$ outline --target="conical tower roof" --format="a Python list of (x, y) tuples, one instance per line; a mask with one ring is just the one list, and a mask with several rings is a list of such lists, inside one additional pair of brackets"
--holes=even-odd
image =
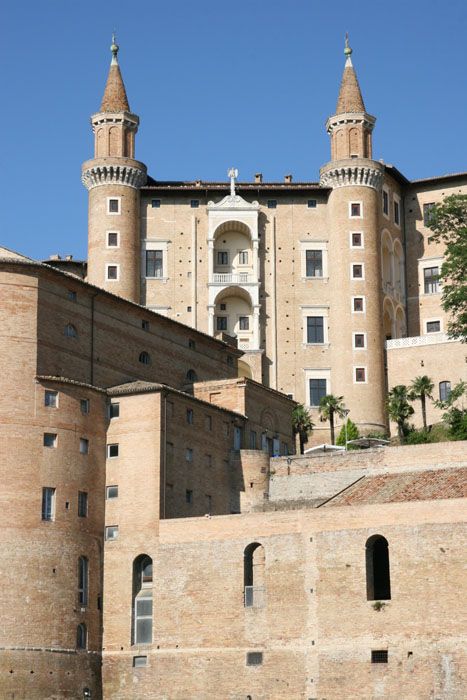
[(348, 44), (348, 37), (346, 37), (346, 44), (344, 53), (347, 57), (340, 87), (336, 110), (336, 114), (362, 112), (366, 111), (357, 77), (351, 59), (352, 50)]
[(113, 112), (130, 111), (129, 104), (123, 80), (117, 58), (119, 48), (115, 41), (115, 37), (113, 37), (111, 49), (112, 53), (112, 58), (106, 85), (100, 109), (100, 112)]

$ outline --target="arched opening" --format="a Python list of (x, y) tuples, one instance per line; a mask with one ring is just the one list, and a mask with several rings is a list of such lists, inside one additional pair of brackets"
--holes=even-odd
[(392, 293), (394, 284), (393, 267), (393, 245), (391, 237), (388, 231), (384, 231), (382, 237), (382, 276), (383, 290), (387, 293)]
[(265, 565), (265, 554), (263, 546), (259, 543), (255, 542), (248, 545), (244, 551), (244, 603), (245, 607), (262, 607), (264, 604), (264, 587)]
[(139, 362), (145, 365), (149, 365), (151, 361), (149, 353), (145, 351), (142, 351), (139, 356)]
[(402, 246), (399, 240), (396, 240), (394, 244), (394, 288), (400, 299), (404, 298), (405, 294), (404, 275), (404, 258)]
[(386, 539), (380, 535), (374, 535), (366, 541), (366, 569), (367, 591), (367, 600), (391, 600), (390, 573), (388, 543)]
[(76, 648), (79, 649), (87, 649), (87, 628), (84, 623), (80, 623), (77, 627)]
[(76, 328), (73, 324), (69, 323), (65, 326), (65, 336), (72, 338), (76, 338), (78, 334)]
[(132, 640), (133, 644), (148, 644), (152, 642), (153, 600), (153, 563), (151, 557), (145, 554), (141, 554), (135, 559), (133, 565), (133, 599)]
[(406, 333), (405, 315), (403, 309), (399, 306), (396, 311), (395, 320), (395, 337), (400, 338), (405, 337)]
[(233, 220), (221, 223), (214, 233), (213, 266), (214, 282), (229, 284), (245, 283), (253, 280), (253, 250), (251, 232), (248, 226), (242, 222)]
[(221, 291), (216, 298), (214, 309), (214, 332), (217, 333), (223, 332), (237, 339), (239, 348), (245, 350), (253, 348), (254, 336), (254, 327), (253, 307), (250, 295), (243, 288), (236, 287), (229, 287)]
[(383, 309), (383, 327), (384, 333), (386, 340), (392, 339), (395, 335), (395, 319), (394, 308), (392, 303), (390, 299), (386, 298), (384, 302)]
[(197, 381), (197, 374), (194, 369), (189, 369), (186, 374), (186, 378), (187, 382), (192, 383)]
[(249, 365), (245, 362), (241, 360), (238, 360), (237, 368), (238, 370), (238, 377), (252, 378), (252, 371)]

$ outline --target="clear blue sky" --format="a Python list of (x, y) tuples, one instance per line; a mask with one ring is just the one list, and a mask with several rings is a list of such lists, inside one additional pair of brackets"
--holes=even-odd
[(333, 113), (344, 63), (343, 44), (345, 30), (349, 31), (355, 65), (368, 111), (377, 117), (374, 139), (374, 157), (394, 164), (410, 179), (467, 169), (467, 143), (464, 131), (467, 115), (466, 64), (467, 0), (391, 0), (319, 2), (315, 0), (200, 0), (191, 2), (54, 0), (2, 0), (0, 45), (3, 101), (0, 243), (41, 259), (54, 252), (86, 256), (87, 194), (80, 182), (80, 164), (93, 155), (89, 115), (98, 110), (108, 70), (112, 29), (116, 27), (120, 62), (132, 110), (142, 118), (136, 152), (155, 179), (225, 179), (228, 166), (237, 166), (242, 180), (262, 171), (266, 180), (280, 180), (290, 171), (296, 180), (317, 180), (319, 167), (329, 159), (329, 145), (323, 122)]

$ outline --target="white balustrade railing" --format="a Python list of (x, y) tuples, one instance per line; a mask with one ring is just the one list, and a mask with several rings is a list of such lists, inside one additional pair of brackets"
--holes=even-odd
[(456, 342), (456, 339), (450, 337), (445, 333), (433, 333), (425, 335), (393, 339), (386, 341), (386, 349), (389, 350), (399, 348), (403, 348), (439, 344), (437, 343)]
[(212, 283), (219, 284), (243, 284), (257, 282), (252, 273), (213, 273), (212, 278)]

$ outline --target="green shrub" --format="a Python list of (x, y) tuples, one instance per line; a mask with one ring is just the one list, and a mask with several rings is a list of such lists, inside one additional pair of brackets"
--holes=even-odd
[[(347, 441), (357, 439), (360, 437), (358, 429), (355, 423), (354, 424), (349, 418), (347, 421), (347, 427), (345, 423), (342, 426), (336, 441), (336, 445), (341, 446), (345, 446), (346, 442), (346, 435), (347, 437)], [(355, 445), (349, 445), (347, 449), (360, 449)]]

